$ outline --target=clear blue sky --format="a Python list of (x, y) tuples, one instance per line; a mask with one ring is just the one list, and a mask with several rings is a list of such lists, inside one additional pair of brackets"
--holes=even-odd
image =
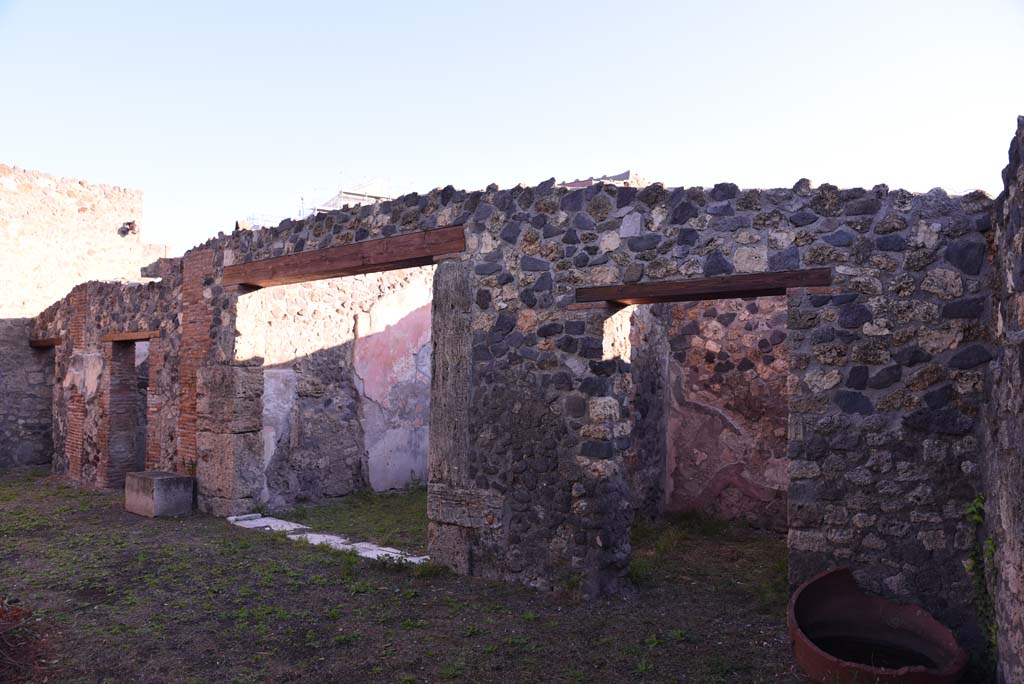
[(1016, 115), (1024, 112), (1024, 88), (1020, 69), (1024, 30), (1024, 0), (958, 0), (675, 2), (301, 2), (0, 0), (0, 162), (145, 190), (144, 237), (180, 251), (250, 215), (283, 216), (330, 197), (341, 184), (399, 193), (451, 184), (469, 189), (618, 172), (628, 168), (670, 185), (708, 185), (725, 179), (747, 187), (788, 187), (801, 177), (850, 187), (880, 183), (921, 191), (940, 185), (955, 193), (979, 187), (995, 194)]

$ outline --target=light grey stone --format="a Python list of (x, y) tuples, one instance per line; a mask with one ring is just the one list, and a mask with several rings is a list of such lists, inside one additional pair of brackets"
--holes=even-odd
[(194, 494), (194, 478), (176, 473), (157, 471), (127, 473), (125, 484), (125, 509), (129, 512), (148, 517), (165, 517), (189, 515), (192, 511)]

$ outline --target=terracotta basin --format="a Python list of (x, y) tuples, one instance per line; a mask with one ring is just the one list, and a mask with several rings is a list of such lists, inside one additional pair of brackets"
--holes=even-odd
[(824, 572), (801, 585), (791, 598), (788, 613), (788, 627), (797, 663), (812, 680), (830, 684), (957, 684), (969, 659), (951, 631), (918, 606), (897, 604), (862, 592), (849, 569), (841, 568)]

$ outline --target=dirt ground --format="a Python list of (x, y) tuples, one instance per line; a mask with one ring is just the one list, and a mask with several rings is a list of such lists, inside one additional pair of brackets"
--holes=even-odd
[[(696, 682), (800, 682), (785, 638), (785, 550), (782, 538), (689, 517), (636, 531), (635, 559), (629, 574), (637, 588), (624, 597), (584, 600), (569, 586), (552, 593), (455, 576), (436, 566), (401, 567), (288, 540), (281, 535), (236, 528), (219, 519), (197, 516), (177, 520), (140, 518), (123, 512), (121, 496), (71, 486), (42, 472), (0, 471), (0, 594), (35, 612), (31, 620), (0, 652), (0, 681), (65, 683), (428, 682), (492, 683), (505, 682)], [(331, 505), (294, 511), (292, 517), (319, 529), (422, 549), (425, 535), (423, 491), (400, 496), (360, 496)]]

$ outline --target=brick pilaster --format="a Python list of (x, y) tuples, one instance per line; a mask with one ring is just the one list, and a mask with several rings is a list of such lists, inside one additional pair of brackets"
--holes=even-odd
[(67, 407), (68, 418), (65, 438), (64, 451), (68, 466), (68, 475), (72, 480), (80, 481), (82, 476), (82, 459), (84, 444), (84, 426), (85, 412), (84, 399), (75, 387), (72, 387)]
[(158, 386), (158, 378), (164, 364), (164, 353), (162, 344), (159, 338), (150, 339), (149, 348), (148, 367), (147, 416), (147, 437), (145, 466), (146, 470), (160, 470), (161, 450), (161, 439), (159, 418), (164, 405), (164, 399), (156, 390)]
[(196, 437), (196, 375), (199, 368), (206, 360), (211, 347), (210, 334), (213, 312), (203, 294), (206, 279), (214, 274), (214, 252), (208, 249), (190, 253), (184, 257), (183, 266), (181, 342), (180, 355), (180, 402), (177, 437), (177, 456), (176, 471), (194, 475), (197, 458)]
[[(67, 426), (64, 447), (65, 458), (68, 465), (68, 474), (71, 479), (82, 480), (82, 464), (84, 445), (85, 400), (76, 387), (72, 386), (67, 411)], [(85, 351), (85, 324), (88, 305), (88, 295), (86, 286), (79, 286), (70, 293), (69, 298), (72, 310), (69, 326), (69, 343), (72, 357), (78, 352)]]

